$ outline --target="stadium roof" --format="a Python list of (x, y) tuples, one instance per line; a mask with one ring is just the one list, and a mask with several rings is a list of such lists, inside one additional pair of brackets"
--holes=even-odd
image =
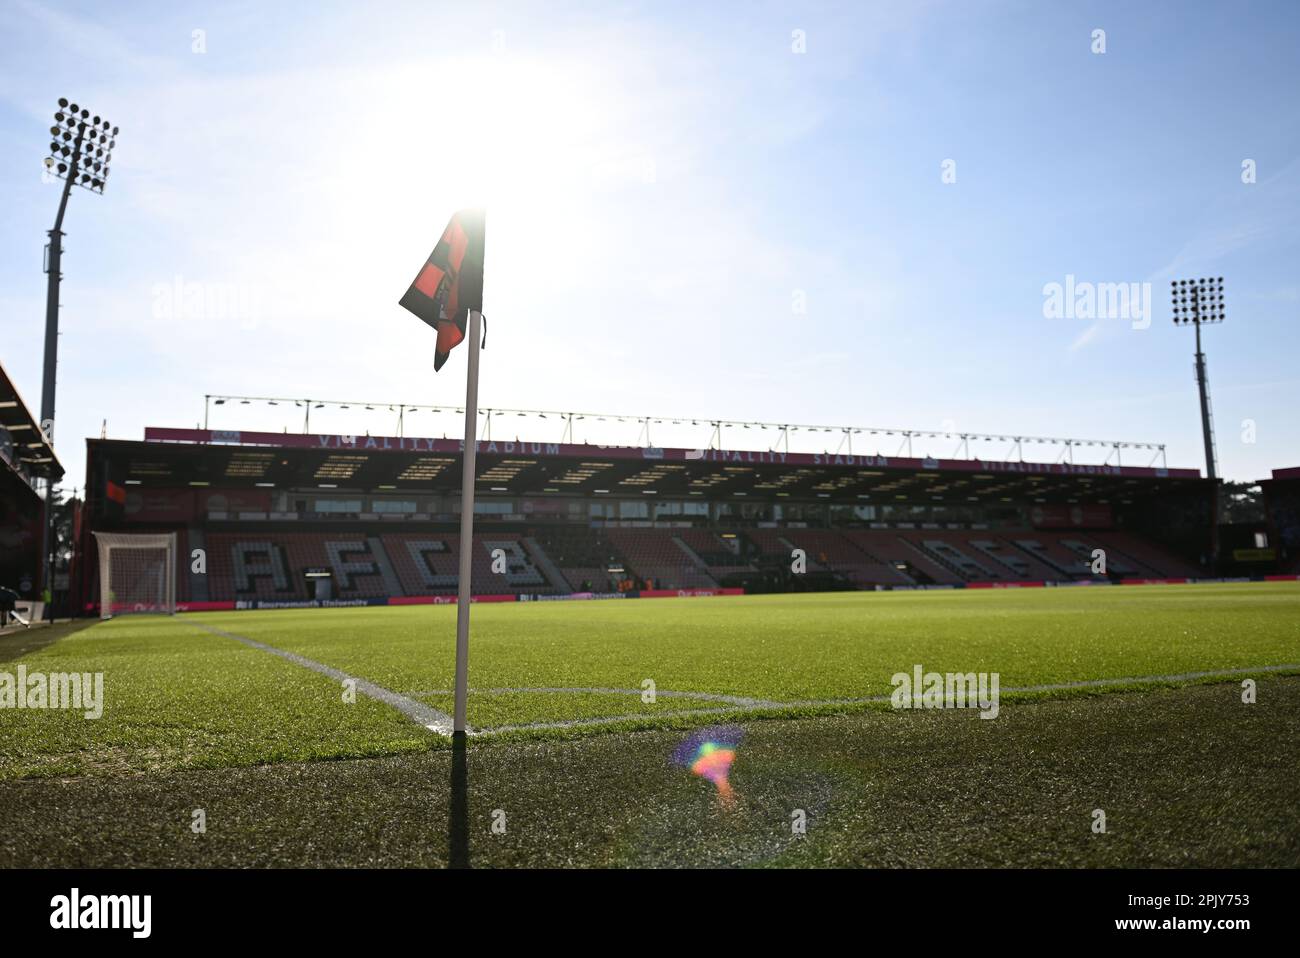
[(64, 472), (42, 430), (4, 369), (0, 365), (0, 460), (29, 478), (36, 477), (58, 480), (62, 478)]
[[(856, 502), (1029, 500), (1063, 502), (1135, 496), (1201, 481), (1198, 470), (1149, 467), (943, 459), (769, 451), (616, 447), (545, 442), (480, 441), (476, 476), (481, 494), (662, 496)], [(110, 459), (114, 481), (146, 486), (260, 487), (456, 493), (460, 482), (460, 440), (421, 438), (219, 431), (149, 427), (144, 441), (89, 440), (92, 459)]]

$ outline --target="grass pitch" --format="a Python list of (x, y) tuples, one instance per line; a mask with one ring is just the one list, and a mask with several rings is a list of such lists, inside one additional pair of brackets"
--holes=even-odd
[[(1300, 753), (1300, 646), (1300, 586), (1275, 584), (809, 595), (474, 606), (469, 723), (489, 734), (471, 740), (461, 813), (448, 795), (448, 742), (365, 694), (346, 702), (340, 682), (268, 652), (201, 629), (204, 624), (305, 658), (450, 712), (455, 618), (454, 607), (361, 608), (118, 619), (86, 628), (0, 639), (0, 672), (104, 672), (105, 715), (89, 721), (76, 711), (0, 710), (0, 864), (37, 864), (39, 855), (64, 856), (47, 864), (1096, 864), (1300, 864), (1300, 794), (1293, 771)], [(999, 672), (1003, 697), (999, 718), (983, 722), (974, 711), (893, 711), (885, 702), (892, 675), (920, 664), (927, 672)], [(748, 731), (734, 769), (739, 806), (721, 810), (709, 785), (667, 762), (679, 729), (740, 720)], [(1089, 814), (1099, 807), (1124, 824), (1121, 838), (1091, 835)], [(1258, 669), (1259, 702), (1244, 706), (1239, 686), (1242, 670)], [(788, 815), (800, 807), (811, 823), (804, 839), (792, 841)], [(187, 810), (208, 808), (211, 830), (196, 838)], [(489, 832), (488, 812), (506, 809), (510, 838)], [(119, 824), (109, 833), (90, 835), (100, 814)], [(655, 682), (656, 701), (642, 701), (643, 681)]]

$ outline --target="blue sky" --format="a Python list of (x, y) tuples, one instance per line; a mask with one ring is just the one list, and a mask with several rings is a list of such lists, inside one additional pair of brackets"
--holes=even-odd
[[(1297, 311), (1300, 307), (1300, 8), (1293, 3), (477, 4), (71, 4), (6, 0), (0, 7), (0, 338), (3, 362), (33, 408), (39, 404), (44, 297), (41, 251), (59, 187), (42, 181), (41, 162), (56, 98), (66, 95), (122, 127), (105, 195), (74, 191), (66, 225), (57, 446), (74, 486), (83, 482), (85, 436), (141, 437), (144, 425), (195, 426), (207, 392), (453, 405), (464, 400), (464, 349), (435, 377), (430, 330), (395, 305), (454, 208), (488, 205), (486, 313), (490, 320), (480, 403), (496, 406), (1166, 442), (1169, 466), (1203, 466), (1190, 332), (1169, 322), (1169, 279), (1224, 275), (1229, 319), (1205, 335), (1222, 473), (1249, 480), (1300, 462)], [(1151, 282), (1150, 321), (1046, 317), (1045, 285)], [(212, 421), (219, 428), (299, 428), (283, 407), (230, 406)], [(392, 434), (392, 416), (321, 410), (313, 429)], [(408, 434), (459, 434), (454, 418), (430, 417)], [(554, 421), (518, 421), (523, 438), (559, 438)], [(701, 445), (707, 436), (659, 430), (657, 444)], [(578, 438), (632, 442), (635, 431)], [(1243, 161), (1254, 160), (1257, 181), (1242, 183)]]

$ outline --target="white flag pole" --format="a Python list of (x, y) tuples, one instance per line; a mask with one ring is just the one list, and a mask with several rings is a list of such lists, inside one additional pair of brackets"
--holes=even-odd
[(453, 735), (463, 737), (466, 733), (467, 682), (469, 642), (469, 622), (471, 599), (472, 551), (476, 454), (476, 433), (481, 313), (470, 309), (467, 340), (469, 345), (462, 485), (459, 568), (454, 698)]

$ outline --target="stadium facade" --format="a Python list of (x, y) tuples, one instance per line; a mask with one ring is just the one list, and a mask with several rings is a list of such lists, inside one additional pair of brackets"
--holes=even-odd
[[(586, 596), (646, 596), (748, 591), (1032, 586), (1045, 584), (1177, 581), (1214, 575), (1216, 482), (1191, 469), (747, 450), (600, 446), (572, 443), (483, 440), (477, 448), (473, 591), (480, 601)], [(453, 601), (456, 589), (462, 441), (405, 436), (354, 436), (149, 427), (143, 441), (88, 439), (86, 521), (81, 523), (75, 591), (81, 612), (95, 611), (99, 594), (93, 533), (176, 533), (176, 595), (181, 610)], [(1261, 574), (1277, 571), (1275, 561), (1250, 569)]]
[(64, 473), (47, 437), (4, 369), (0, 366), (0, 586), (17, 593), (25, 612), (39, 615), (46, 583), (47, 568), (42, 559), (46, 518), (45, 502), (38, 490), (38, 484), (49, 481), (58, 482)]

